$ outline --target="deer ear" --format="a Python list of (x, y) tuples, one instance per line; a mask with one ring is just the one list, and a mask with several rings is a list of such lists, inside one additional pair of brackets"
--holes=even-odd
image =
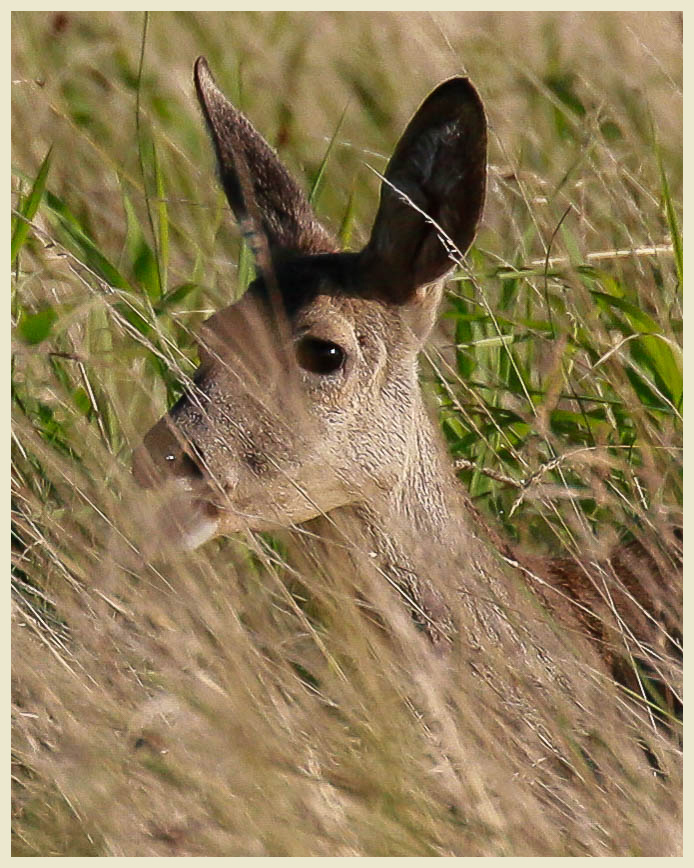
[(251, 247), (257, 252), (261, 235), (265, 237), (271, 253), (304, 255), (336, 251), (336, 245), (315, 217), (307, 199), (272, 149), (242, 113), (233, 106), (217, 86), (204, 57), (198, 57), (194, 69), (194, 78), (197, 94), (215, 147), (221, 179), (230, 205)]
[(411, 300), (419, 287), (435, 281), (453, 266), (449, 253), (463, 255), (474, 238), (483, 208), (486, 182), (486, 120), (482, 103), (476, 91), (467, 78), (457, 77), (444, 82), (429, 95), (409, 123), (395, 150), (386, 170), (379, 207), (369, 242), (360, 257), (366, 279), (373, 288), (394, 303), (405, 303)]

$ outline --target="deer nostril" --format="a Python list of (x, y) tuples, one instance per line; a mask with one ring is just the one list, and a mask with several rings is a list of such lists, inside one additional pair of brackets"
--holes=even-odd
[[(191, 449), (195, 454), (195, 458), (186, 452), (182, 452), (178, 458), (178, 468), (174, 471), (176, 476), (186, 477), (193, 479), (202, 479), (204, 475), (201, 464), (204, 465), (204, 459), (200, 450), (191, 443)], [(175, 456), (167, 454), (166, 459), (171, 459), (175, 460)]]
[(163, 483), (167, 479), (179, 479), (183, 481), (196, 482), (204, 477), (203, 468), (205, 464), (203, 453), (194, 443), (174, 444), (163, 444), (149, 441), (145, 437), (145, 442), (134, 451), (132, 465), (133, 473), (137, 482), (141, 487), (149, 489)]
[(203, 471), (204, 459), (200, 450), (192, 443), (186, 443), (184, 448), (166, 451), (163, 455), (163, 465), (160, 465), (160, 474), (166, 477), (192, 481), (202, 479), (204, 475)]

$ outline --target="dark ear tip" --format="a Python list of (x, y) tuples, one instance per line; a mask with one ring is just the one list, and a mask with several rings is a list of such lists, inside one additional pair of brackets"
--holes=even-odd
[(473, 103), (482, 108), (483, 104), (478, 92), (468, 77), (460, 76), (456, 76), (445, 81), (433, 90), (425, 102), (444, 100), (449, 100), (461, 103)]
[(205, 57), (200, 55), (195, 62), (194, 67), (194, 82), (198, 100), (209, 123), (209, 116), (213, 106), (220, 101), (225, 101), (218, 87)]
[(446, 90), (457, 91), (467, 91), (475, 89), (467, 76), (454, 76), (440, 83), (432, 92), (433, 93)]
[(205, 56), (200, 55), (196, 60), (194, 64), (194, 77), (196, 81), (203, 75), (211, 75), (210, 69), (207, 61)]
[(213, 76), (205, 56), (199, 56), (196, 60), (194, 66), (194, 82), (198, 95), (202, 98), (206, 90), (216, 86), (215, 80)]

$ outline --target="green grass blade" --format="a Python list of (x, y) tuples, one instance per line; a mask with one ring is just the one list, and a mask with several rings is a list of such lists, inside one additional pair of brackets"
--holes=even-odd
[(125, 191), (123, 197), (127, 223), (126, 248), (128, 254), (130, 266), (137, 279), (143, 287), (149, 299), (153, 302), (158, 301), (161, 296), (160, 275), (155, 255), (147, 241), (143, 230), (136, 213)]
[(29, 195), (23, 204), (20, 210), (21, 217), (15, 218), (15, 223), (11, 241), (11, 262), (14, 262), (28, 235), (30, 222), (34, 217), (43, 198), (44, 193), (51, 162), (52, 149), (50, 147), (41, 165)]
[(247, 244), (242, 241), (240, 250), (238, 270), (238, 274), (237, 297), (241, 297), (255, 277), (255, 270), (253, 254)]
[(169, 223), (167, 203), (165, 183), (157, 150), (153, 141), (153, 152), (157, 205), (159, 242), (158, 251), (160, 266), (160, 290), (162, 295), (166, 293), (169, 258)]
[(182, 301), (193, 291), (201, 288), (200, 284), (196, 282), (186, 282), (175, 287), (160, 299), (154, 309), (157, 314), (161, 314)]
[(31, 345), (39, 344), (48, 337), (53, 325), (59, 316), (53, 308), (46, 308), (38, 312), (31, 314), (21, 316), (19, 321), (18, 328), (19, 333), (25, 342)]
[(344, 108), (324, 155), (312, 186), (309, 196), (309, 204), (314, 205), (318, 195), (325, 171), (327, 165), (331, 154), (337, 139), (338, 134), (341, 128), (346, 115), (349, 104)]
[(353, 188), (350, 194), (347, 205), (340, 227), (338, 234), (339, 241), (342, 248), (348, 248), (351, 239), (356, 217), (356, 211), (355, 192)]
[(130, 284), (122, 274), (98, 248), (74, 215), (61, 199), (47, 191), (46, 196), (46, 203), (63, 232), (65, 244), (79, 257), (82, 262), (104, 280), (112, 287), (132, 291)]
[(663, 200), (665, 208), (667, 222), (673, 248), (675, 263), (679, 283), (681, 287), (683, 283), (683, 255), (682, 240), (677, 217), (671, 195), (666, 173), (659, 154), (658, 159)]
[(603, 309), (608, 308), (615, 308), (624, 313), (625, 317), (633, 329), (638, 332), (652, 333), (662, 331), (657, 323), (646, 313), (635, 305), (622, 298), (595, 290), (590, 290), (591, 295)]
[[(591, 294), (601, 306), (616, 309), (622, 312), (632, 334), (640, 335), (639, 339), (631, 343), (631, 352), (634, 359), (639, 365), (644, 366), (655, 376), (658, 387), (676, 408), (680, 408), (683, 392), (683, 378), (681, 358), (681, 350), (662, 334), (662, 328), (645, 312), (624, 299), (593, 290)], [(621, 331), (629, 331), (623, 325)]]
[(673, 350), (672, 345), (659, 335), (644, 335), (632, 344), (632, 355), (640, 364), (644, 365), (652, 371), (658, 388), (677, 410), (681, 407), (683, 392), (683, 378), (681, 356), (678, 348), (677, 356)]

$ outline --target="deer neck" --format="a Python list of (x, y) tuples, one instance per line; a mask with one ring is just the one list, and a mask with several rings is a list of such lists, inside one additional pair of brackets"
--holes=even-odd
[(460, 514), (459, 506), (460, 494), (444, 446), (423, 410), (413, 428), (412, 439), (413, 446), (408, 455), (401, 479), (391, 491), (386, 493), (380, 506), (392, 533), (396, 533), (398, 529), (410, 539), (430, 539), (434, 545), (445, 545), (452, 535), (459, 532)]
[[(455, 630), (446, 599), (449, 589), (441, 587), (442, 576), (453, 576), (457, 574), (454, 564), (462, 554), (469, 557), (472, 548), (480, 546), (467, 526), (464, 494), (457, 483), (443, 443), (427, 415), (419, 397), (412, 417), (411, 447), (396, 483), (385, 490), (379, 490), (368, 499), (333, 511), (329, 515), (310, 523), (322, 545), (328, 545), (327, 560), (334, 556), (333, 544), (345, 552), (354, 570), (357, 585), (368, 574), (383, 585), (388, 585), (405, 600), (414, 620), (435, 643), (446, 643)], [(447, 558), (451, 563), (451, 570), (444, 568)]]

